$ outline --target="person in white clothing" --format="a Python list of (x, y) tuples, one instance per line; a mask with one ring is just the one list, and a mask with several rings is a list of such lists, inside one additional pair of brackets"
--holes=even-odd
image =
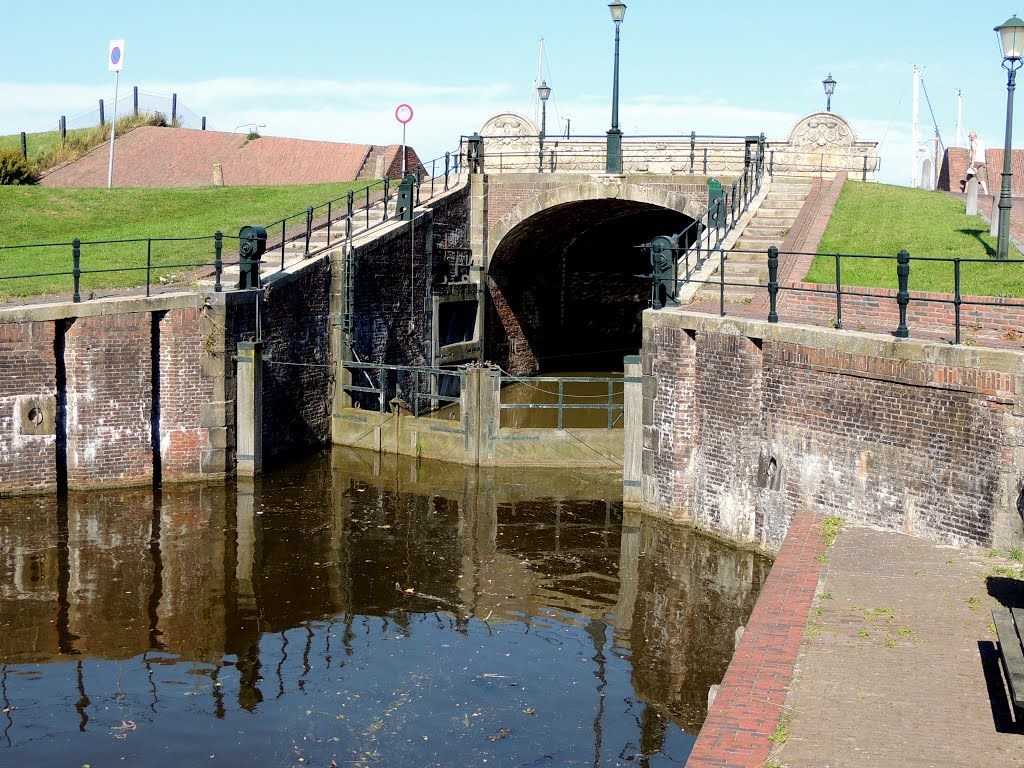
[(968, 183), (973, 176), (977, 175), (982, 190), (984, 194), (988, 195), (987, 182), (986, 147), (984, 142), (973, 130), (968, 135), (969, 143), (969, 161), (966, 173)]

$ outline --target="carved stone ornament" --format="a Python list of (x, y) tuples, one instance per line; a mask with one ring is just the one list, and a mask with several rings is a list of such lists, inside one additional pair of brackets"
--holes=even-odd
[(789, 141), (794, 150), (803, 150), (818, 151), (824, 148), (851, 147), (857, 141), (853, 130), (849, 123), (842, 118), (830, 112), (818, 112), (805, 117), (798, 122), (790, 134)]
[(482, 127), (480, 133), (488, 142), (495, 141), (502, 144), (509, 144), (529, 139), (535, 139), (539, 134), (539, 127), (526, 117), (513, 113), (502, 113), (492, 117)]

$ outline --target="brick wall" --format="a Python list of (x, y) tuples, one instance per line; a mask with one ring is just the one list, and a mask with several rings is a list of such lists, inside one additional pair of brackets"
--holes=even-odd
[(149, 312), (77, 318), (68, 324), (65, 334), (65, 356), (67, 375), (67, 467), (69, 488), (86, 488), (106, 484), (137, 484), (150, 482), (153, 475), (151, 423), (152, 413), (152, 356), (151, 352), (152, 316)]
[(689, 522), (741, 542), (777, 550), (794, 511), (806, 509), (908, 532), (948, 544), (970, 543), (990, 546), (1020, 531), (1016, 507), (1024, 461), (1012, 435), (1019, 429), (1018, 352), (990, 352), (983, 359), (963, 348), (828, 331), (682, 313), (645, 313), (644, 450), (644, 506), (655, 513)]
[(56, 482), (56, 437), (52, 419), (56, 416), (54, 407), (48, 409), (45, 417), (51, 423), (40, 425), (41, 429), (26, 428), (26, 416), (34, 397), (53, 404), (56, 391), (56, 368), (54, 360), (54, 324), (49, 321), (0, 325), (0, 437), (0, 490), (7, 492), (23, 492), (41, 490), (54, 487)]
[[(360, 361), (415, 366), (429, 365), (432, 315), (431, 287), (432, 279), (431, 253), (428, 244), (431, 238), (429, 222), (420, 217), (416, 222), (401, 226), (362, 247), (356, 248), (353, 254), (354, 310), (355, 319), (354, 348)], [(379, 408), (376, 396), (366, 395), (357, 398), (365, 408)], [(403, 397), (408, 403), (412, 384), (403, 377), (398, 383), (403, 391)], [(392, 374), (388, 389), (388, 399), (395, 396), (395, 380)], [(360, 375), (358, 385), (369, 385), (364, 376)], [(374, 385), (380, 383), (374, 373)]]
[[(948, 147), (945, 153), (940, 168), (937, 186), (940, 190), (958, 192), (963, 191), (961, 185), (965, 180), (969, 157), (969, 149), (960, 147)], [(988, 175), (987, 183), (990, 194), (998, 194), (1001, 185), (1004, 150), (988, 148), (986, 152), (986, 163)], [(1012, 193), (1014, 197), (1024, 196), (1024, 150), (1013, 150), (1011, 158), (1012, 174)]]
[(210, 429), (200, 423), (201, 407), (213, 400), (212, 379), (203, 376), (201, 362), (204, 351), (204, 339), (199, 331), (201, 310), (195, 307), (171, 310), (158, 318), (159, 370), (159, 413), (161, 476), (166, 481), (193, 479), (202, 475), (202, 456), (210, 436)]
[(263, 390), (263, 437), (264, 455), (271, 458), (298, 449), (307, 449), (322, 445), (330, 440), (330, 410), (329, 393), (333, 372), (329, 367), (329, 318), (330, 262), (325, 258), (307, 267), (288, 283), (272, 284), (261, 307), (261, 325), (264, 343)]

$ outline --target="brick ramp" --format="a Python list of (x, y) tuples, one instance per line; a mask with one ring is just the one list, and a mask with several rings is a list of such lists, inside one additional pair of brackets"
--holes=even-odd
[(806, 511), (795, 516), (724, 678), (717, 697), (704, 723), (687, 763), (687, 768), (752, 768), (763, 765), (768, 758), (772, 742), (768, 739), (776, 730), (790, 684), (822, 566), (819, 558), (826, 546), (820, 531), (820, 517)]
[[(120, 187), (181, 187), (210, 186), (213, 182), (213, 165), (221, 164), (225, 186), (239, 186), (330, 183), (358, 180), (380, 167), (386, 172), (401, 173), (401, 147), (394, 145), (385, 147), (265, 136), (248, 142), (244, 134), (148, 126), (134, 129), (115, 141), (114, 185)], [(58, 187), (106, 186), (108, 174), (109, 144), (103, 144), (76, 161), (48, 172), (40, 181), (41, 186)], [(375, 149), (380, 160), (371, 168), (364, 167)], [(410, 160), (416, 155), (410, 150)]]

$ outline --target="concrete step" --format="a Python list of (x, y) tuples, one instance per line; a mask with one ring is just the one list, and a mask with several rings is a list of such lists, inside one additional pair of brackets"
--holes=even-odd
[(788, 220), (791, 223), (795, 221), (799, 212), (797, 209), (780, 209), (768, 207), (762, 205), (755, 214), (755, 218), (762, 218), (775, 220), (780, 219)]
[(772, 220), (758, 221), (756, 217), (743, 231), (743, 237), (750, 237), (756, 239), (762, 239), (783, 236), (787, 233), (790, 228), (786, 226), (781, 220)]

